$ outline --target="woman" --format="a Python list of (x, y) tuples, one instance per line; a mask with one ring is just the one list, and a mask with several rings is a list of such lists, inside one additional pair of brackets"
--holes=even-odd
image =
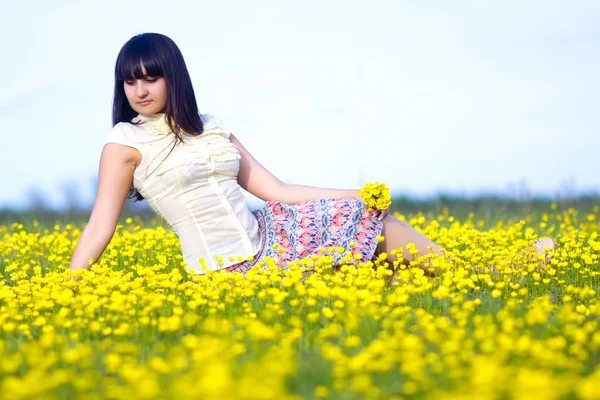
[[(386, 252), (390, 266), (395, 259), (390, 250), (402, 247), (404, 262), (411, 260), (406, 245), (412, 242), (421, 255), (431, 252), (441, 255), (440, 247), (406, 224), (388, 214), (388, 210), (368, 211), (357, 190), (328, 189), (288, 184), (281, 181), (259, 163), (233, 134), (224, 129), (217, 118), (199, 113), (190, 77), (182, 55), (175, 43), (166, 36), (154, 33), (145, 33), (132, 37), (122, 48), (116, 61), (113, 112), (113, 126), (101, 155), (97, 195), (90, 219), (78, 242), (70, 264), (71, 271), (90, 267), (89, 260), (96, 262), (112, 238), (124, 203), (129, 194), (138, 200), (146, 199), (150, 207), (170, 225), (180, 240), (184, 260), (197, 274), (220, 269), (243, 272), (266, 257), (273, 257), (282, 268), (287, 261), (308, 256), (333, 246), (353, 250), (355, 260), (365, 262), (382, 252)], [(241, 187), (267, 203), (262, 210), (251, 212), (247, 209)], [(378, 245), (376, 238), (381, 234), (387, 239)], [(343, 255), (334, 252), (334, 264)]]

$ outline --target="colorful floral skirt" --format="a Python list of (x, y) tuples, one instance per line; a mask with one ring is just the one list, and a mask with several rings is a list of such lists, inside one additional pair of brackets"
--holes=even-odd
[[(244, 273), (267, 257), (272, 258), (278, 267), (285, 268), (289, 261), (298, 260), (313, 255), (323, 255), (322, 248), (328, 256), (333, 256), (333, 265), (337, 264), (347, 251), (351, 251), (353, 255), (357, 255), (355, 262), (366, 262), (373, 259), (378, 244), (376, 237), (382, 233), (383, 221), (379, 221), (370, 215), (365, 204), (359, 200), (334, 198), (304, 201), (292, 205), (274, 201), (267, 202), (264, 208), (252, 212), (257, 219), (262, 241), (262, 247), (252, 260), (243, 262), (226, 268), (226, 270)], [(327, 251), (332, 247), (337, 251), (331, 252)], [(338, 252), (339, 247), (344, 249), (342, 253)]]

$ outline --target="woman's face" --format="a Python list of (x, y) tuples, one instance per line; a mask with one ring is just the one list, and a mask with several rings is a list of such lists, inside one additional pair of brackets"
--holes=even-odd
[(163, 77), (159, 77), (147, 76), (143, 64), (142, 69), (144, 76), (141, 80), (133, 78), (129, 80), (124, 81), (124, 90), (129, 103), (133, 110), (140, 114), (148, 115), (152, 115), (157, 113), (164, 112), (167, 102), (167, 93), (166, 82)]

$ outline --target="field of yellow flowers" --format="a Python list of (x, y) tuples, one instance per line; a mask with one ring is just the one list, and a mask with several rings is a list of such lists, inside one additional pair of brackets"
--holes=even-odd
[[(270, 262), (256, 267), (244, 276), (223, 272), (209, 273), (195, 284), (189, 281), (174, 234), (160, 225), (130, 218), (119, 228), (100, 261), (77, 282), (69, 279), (69, 259), (83, 227), (60, 223), (48, 228), (37, 222), (0, 226), (0, 398), (5, 399), (279, 399), (510, 399), (600, 399), (600, 269), (599, 208), (583, 213), (573, 209), (560, 210), (554, 208), (523, 220), (509, 218), (491, 223), (477, 220), (473, 214), (460, 222), (446, 213), (397, 215), (443, 247), (448, 257), (435, 258), (429, 275), (417, 267), (423, 256), (415, 253), (412, 267), (398, 263), (394, 285), (386, 284), (390, 271), (379, 263), (331, 268), (327, 251), (344, 251), (352, 249), (328, 249), (320, 258), (300, 260), (279, 271)], [(558, 245), (549, 265), (543, 265), (534, 254), (521, 252), (537, 237), (552, 236)]]

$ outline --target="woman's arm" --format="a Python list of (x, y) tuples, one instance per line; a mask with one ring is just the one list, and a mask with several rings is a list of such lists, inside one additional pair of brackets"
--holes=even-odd
[(289, 204), (293, 204), (307, 200), (311, 200), (323, 198), (346, 198), (362, 200), (358, 193), (358, 190), (350, 189), (330, 189), (291, 184), (284, 183), (275, 176), (257, 161), (239, 141), (232, 133), (229, 138), (241, 154), (240, 165), (238, 176), (238, 182), (242, 188), (259, 198), (265, 201), (278, 201)]
[(72, 272), (82, 268), (90, 269), (89, 260), (97, 261), (109, 243), (116, 229), (117, 223), (131, 185), (135, 169), (141, 160), (141, 155), (138, 150), (119, 144), (109, 143), (104, 146), (100, 160), (98, 184), (95, 202), (88, 223), (79, 239), (71, 259), (69, 268)]

